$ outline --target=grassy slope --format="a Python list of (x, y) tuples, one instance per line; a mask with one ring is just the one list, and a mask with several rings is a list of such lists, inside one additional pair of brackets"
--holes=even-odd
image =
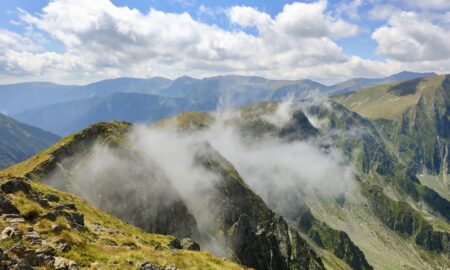
[[(333, 99), (347, 107), (349, 109), (356, 112), (364, 117), (372, 120), (377, 119), (384, 119), (395, 120), (404, 113), (407, 109), (417, 105), (420, 97), (425, 94), (435, 90), (441, 84), (445, 77), (446, 76), (437, 76), (435, 77), (413, 80), (408, 84), (402, 83), (399, 84), (395, 83), (382, 84), (367, 88), (351, 94), (338, 96), (334, 97)], [(391, 91), (396, 85), (400, 85), (406, 89), (398, 89), (398, 91)], [(401, 90), (414, 90), (418, 90), (408, 93)]]
[[(169, 236), (145, 233), (141, 230), (95, 208), (71, 194), (55, 190), (37, 181), (30, 181), (34, 190), (47, 194), (55, 194), (61, 199), (61, 203), (74, 203), (80, 213), (84, 214), (87, 233), (76, 230), (65, 230), (59, 234), (53, 234), (50, 230), (52, 225), (56, 223), (69, 227), (65, 219), (59, 218), (54, 222), (39, 218), (20, 226), (21, 230), (26, 231), (26, 225), (33, 225), (35, 228), (48, 243), (53, 243), (62, 238), (71, 243), (73, 247), (71, 251), (60, 255), (76, 261), (81, 267), (89, 269), (136, 269), (137, 265), (143, 262), (148, 261), (157, 265), (164, 265), (173, 264), (182, 269), (241, 269), (241, 267), (223, 259), (217, 258), (206, 252), (178, 251), (171, 251), (167, 245), (174, 236)], [(104, 142), (121, 143), (120, 135), (128, 130), (129, 125), (121, 122), (97, 124), (94, 128), (96, 134), (86, 134), (81, 132), (68, 137), (26, 161), (0, 172), (1, 181), (15, 177), (28, 177), (34, 180), (40, 180), (43, 170), (38, 168), (45, 168), (54, 162), (60, 160), (70, 149), (79, 147), (78, 143), (83, 137), (88, 142), (100, 133)], [(26, 197), (23, 193), (19, 192), (8, 196), (21, 212), (22, 216), (32, 212), (37, 212), (40, 216), (45, 215), (48, 211)], [(102, 225), (105, 230), (97, 231), (93, 228), (93, 223)], [(6, 248), (14, 243), (10, 241), (2, 241), (1, 246)], [(7, 226), (5, 220), (0, 219), (0, 230)], [(134, 263), (130, 265), (126, 259), (131, 259)], [(160, 245), (162, 249), (154, 249)]]

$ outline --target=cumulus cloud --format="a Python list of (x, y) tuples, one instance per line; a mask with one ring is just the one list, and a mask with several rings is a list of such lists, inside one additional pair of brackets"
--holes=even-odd
[[(255, 26), (260, 32), (255, 36), (239, 28), (226, 29), (204, 23), (193, 18), (187, 13), (169, 13), (151, 9), (146, 13), (124, 6), (116, 6), (108, 0), (91, 1), (83, 0), (57, 0), (49, 3), (40, 13), (32, 14), (20, 10), (21, 20), (31, 29), (42, 32), (55, 42), (62, 44), (65, 52), (52, 52), (51, 56), (29, 51), (38, 62), (33, 67), (23, 66), (16, 53), (4, 56), (17, 67), (41, 77), (46, 75), (45, 69), (55, 64), (56, 59), (61, 59), (58, 64), (68, 60), (63, 69), (55, 65), (53, 71), (58, 72), (63, 78), (70, 73), (91, 73), (91, 78), (117, 75), (142, 76), (164, 75), (174, 77), (186, 74), (193, 76), (205, 76), (228, 73), (267, 75), (294, 78), (310, 67), (316, 65), (346, 62), (348, 58), (334, 40), (358, 33), (358, 27), (326, 13), (327, 1), (286, 4), (282, 11), (274, 18), (251, 7), (236, 6), (229, 9), (226, 13), (230, 22), (243, 27)], [(204, 5), (201, 10), (208, 10)]]
[(402, 12), (390, 18), (388, 24), (379, 28), (372, 34), (372, 38), (378, 42), (377, 53), (385, 55), (392, 59), (404, 62), (421, 61), (430, 61), (448, 59), (450, 58), (450, 48), (447, 41), (450, 40), (450, 31), (446, 28), (428, 21), (414, 12)]
[[(358, 19), (360, 7), (368, 3), (358, 0), (346, 1), (341, 5), (330, 4), (324, 0), (287, 3), (278, 14), (271, 15), (254, 7), (244, 6), (233, 6), (228, 8), (199, 6), (197, 16), (215, 16), (220, 13), (221, 26), (205, 23), (187, 13), (172, 13), (151, 9), (146, 12), (124, 6), (117, 6), (109, 0), (90, 1), (86, 0), (56, 0), (51, 2), (39, 12), (31, 14), (24, 10), (19, 10), (20, 24), (24, 29), (23, 35), (0, 29), (0, 80), (9, 82), (15, 79), (29, 80), (35, 79), (69, 83), (79, 83), (113, 77), (124, 76), (144, 77), (163, 76), (173, 78), (184, 75), (200, 77), (228, 74), (255, 75), (280, 79), (312, 79), (331, 84), (355, 76), (382, 76), (405, 69), (411, 70), (409, 61), (414, 61), (414, 67), (418, 72), (430, 67), (434, 70), (450, 71), (449, 63), (427, 62), (447, 59), (449, 54), (444, 42), (448, 37), (445, 17), (436, 10), (429, 8), (428, 16), (411, 11), (392, 17), (392, 13), (397, 11), (383, 1), (375, 1), (369, 17), (389, 21), (374, 31), (372, 37), (378, 44), (377, 52), (389, 59), (382, 61), (373, 61), (349, 54), (339, 45), (342, 38), (358, 35), (363, 30), (358, 26), (342, 18)], [(430, 1), (430, 6), (442, 6), (441, 1)], [(440, 22), (429, 17), (440, 15)], [(420, 3), (407, 4), (417, 9)]]

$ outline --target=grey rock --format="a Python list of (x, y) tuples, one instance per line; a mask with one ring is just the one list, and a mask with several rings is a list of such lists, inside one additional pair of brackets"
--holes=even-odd
[(2, 191), (8, 194), (11, 193), (15, 193), (19, 191), (21, 191), (27, 194), (31, 191), (31, 187), (29, 184), (22, 180), (17, 179), (13, 179), (6, 182), (1, 185), (0, 188)]
[(139, 270), (163, 270), (162, 268), (152, 264), (148, 262), (144, 262), (143, 265), (142, 263), (138, 269)]
[(173, 240), (169, 242), (169, 247), (172, 249), (181, 249), (182, 247), (180, 241), (177, 238), (173, 239)]
[(19, 231), (16, 228), (12, 227), (6, 227), (2, 232), (0, 237), (2, 241), (3, 240), (7, 239), (17, 236), (16, 231)]
[(61, 250), (63, 252), (67, 252), (71, 250), (71, 245), (64, 240), (62, 239), (61, 239), (57, 241), (57, 249)]
[(79, 269), (79, 267), (77, 263), (73, 261), (63, 257), (54, 257), (54, 263), (53, 265), (55, 269), (60, 270), (75, 270)]
[(42, 197), (45, 199), (51, 202), (59, 202), (60, 200), (60, 199), (57, 195), (53, 194), (46, 194)]
[(66, 228), (62, 225), (58, 224), (54, 224), (53, 226), (52, 224), (51, 231), (54, 233), (59, 233)]
[(76, 204), (68, 203), (66, 204), (61, 204), (54, 207), (55, 210), (68, 210), (77, 211), (77, 209), (75, 205)]
[(200, 251), (200, 245), (192, 240), (191, 238), (184, 238), (180, 241), (181, 247), (181, 248), (187, 250)]
[(1, 194), (0, 195), (0, 214), (20, 214), (20, 212), (19, 211), (11, 201), (7, 199), (5, 195)]

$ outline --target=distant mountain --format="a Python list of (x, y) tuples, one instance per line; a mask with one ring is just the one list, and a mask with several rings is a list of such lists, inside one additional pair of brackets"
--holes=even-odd
[(386, 77), (382, 78), (356, 78), (345, 81), (328, 87), (327, 92), (331, 94), (343, 94), (355, 91), (378, 84), (384, 83), (397, 82), (419, 78), (437, 76), (437, 74), (433, 72), (425, 73), (420, 73), (405, 71)]
[(214, 110), (218, 108), (235, 108), (243, 105), (261, 100), (278, 100), (288, 97), (300, 98), (311, 91), (317, 91), (334, 95), (350, 92), (381, 83), (402, 81), (422, 77), (436, 76), (436, 73), (417, 73), (405, 71), (385, 78), (355, 78), (329, 87), (310, 80), (270, 80), (262, 77), (229, 75), (225, 76), (218, 76), (201, 79), (184, 76), (172, 81), (162, 77), (155, 77), (146, 79), (136, 78), (121, 78), (105, 80), (81, 86), (73, 85), (61, 85), (43, 82), (0, 85), (0, 112), (10, 115), (15, 115), (28, 110), (71, 101), (95, 97), (106, 97), (116, 92), (152, 94), (169, 97), (185, 98), (196, 101), (198, 110)]
[(278, 88), (270, 97), (270, 99), (275, 100), (280, 100), (287, 97), (300, 98), (304, 97), (305, 93), (312, 91), (317, 91), (322, 92), (326, 91), (328, 87), (324, 85), (314, 81), (305, 79), (307, 80), (301, 80), (291, 84)]
[(75, 130), (71, 126), (73, 122), (82, 117), (90, 110), (104, 99), (100, 97), (94, 97), (54, 104), (38, 108), (30, 109), (12, 116), (16, 119), (24, 123), (38, 127), (60, 135), (65, 135)]
[(10, 115), (12, 115), (28, 109), (41, 107), (70, 100), (83, 98), (82, 94), (77, 92), (78, 86), (69, 86), (43, 82), (34, 82), (30, 83), (24, 83), (4, 85), (0, 85), (0, 112)]
[[(84, 128), (97, 121), (116, 120), (124, 120), (133, 122), (158, 120), (187, 110), (200, 111), (211, 111), (225, 109), (231, 109), (262, 100), (280, 100), (290, 97), (299, 99), (311, 92), (319, 92), (324, 94), (337, 95), (358, 90), (362, 88), (381, 83), (395, 82), (411, 78), (435, 76), (435, 73), (424, 73), (402, 72), (388, 77), (372, 79), (366, 78), (358, 78), (350, 80), (331, 86), (327, 86), (311, 80), (270, 80), (262, 77), (229, 75), (198, 79), (186, 76), (181, 77), (172, 81), (161, 77), (156, 77), (147, 79), (131, 78), (120, 78), (101, 81), (83, 86), (65, 86), (47, 83), (28, 83), (0, 86), (0, 111), (6, 112), (23, 122), (61, 135), (66, 135), (77, 130)], [(138, 96), (130, 94), (149, 94), (154, 96)], [(113, 93), (127, 93), (131, 95), (117, 95)]]
[(105, 80), (83, 86), (80, 89), (81, 92), (86, 92), (85, 95), (94, 96), (107, 96), (113, 93), (118, 92), (132, 92), (137, 93), (158, 94), (161, 90), (166, 88), (171, 84), (171, 80), (163, 77), (154, 77), (149, 79), (133, 78), (121, 78)]
[(9, 115), (17, 114), (31, 109), (43, 107), (50, 105), (93, 97), (104, 97), (116, 92), (157, 93), (162, 89), (168, 86), (172, 82), (168, 79), (160, 77), (148, 78), (150, 79), (128, 78), (121, 78), (105, 80), (83, 86), (71, 85), (62, 85), (44, 82), (12, 84), (6, 85), (0, 85), (0, 111)]
[(154, 95), (138, 93), (124, 93), (118, 92), (105, 97), (96, 97), (56, 104), (41, 108), (29, 110), (15, 115), (16, 119), (31, 125), (35, 125), (60, 135), (65, 135), (82, 129), (96, 122), (116, 120), (137, 123), (142, 122), (149, 123), (190, 110), (195, 109), (195, 104), (189, 100), (185, 99), (170, 97), (163, 97)]
[(52, 144), (57, 141), (59, 137), (49, 132), (44, 131), (38, 128), (21, 123), (0, 113), (0, 169), (2, 169), (26, 159)]

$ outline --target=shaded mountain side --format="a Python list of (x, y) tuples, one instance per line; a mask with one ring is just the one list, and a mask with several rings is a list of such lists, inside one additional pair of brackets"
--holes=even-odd
[(36, 108), (62, 102), (83, 98), (76, 90), (78, 86), (62, 85), (43, 82), (34, 82), (29, 83), (24, 83), (0, 85), (0, 111), (9, 115), (13, 115), (25, 110)]
[[(432, 219), (448, 223), (440, 218), (449, 219), (449, 202), (444, 198), (429, 188), (420, 184), (413, 171), (409, 170), (391, 149), (377, 129), (370, 121), (336, 103), (332, 103), (327, 106), (304, 106), (306, 115), (327, 124), (321, 125), (320, 133), (325, 135), (330, 145), (322, 143), (324, 149), (335, 146), (341, 149), (347, 157), (354, 164), (355, 172), (362, 183), (374, 183), (384, 186), (390, 191), (390, 195), (406, 201), (413, 200), (411, 204), (404, 202), (402, 206), (407, 213), (415, 213), (423, 219), (423, 214), (432, 215)], [(441, 233), (429, 223), (422, 223), (424, 230), (414, 231), (422, 236), (421, 240), (411, 239), (414, 243), (426, 250), (446, 254), (447, 238), (448, 232)], [(259, 120), (252, 120), (253, 124), (245, 126), (250, 129), (257, 127), (259, 137), (264, 131), (271, 136), (280, 136), (276, 127), (265, 124), (254, 124)], [(401, 220), (401, 214), (396, 214), (388, 219), (377, 213), (376, 205), (370, 205), (374, 212), (376, 217), (388, 227), (401, 234), (398, 230), (394, 229), (389, 223), (392, 218), (399, 219), (398, 223), (407, 224), (406, 220)], [(330, 229), (323, 229), (319, 226), (315, 227), (303, 226), (303, 231), (309, 235), (313, 235), (313, 239), (318, 235), (325, 239), (324, 232)], [(261, 103), (261, 107), (273, 112), (273, 105)], [(397, 203), (390, 199), (385, 206), (396, 208)], [(296, 219), (294, 213), (284, 213), (288, 220)], [(424, 201), (427, 207), (421, 207), (422, 213), (415, 211), (413, 207), (421, 206)], [(300, 206), (303, 202), (300, 198), (292, 199), (291, 205), (296, 201)], [(368, 192), (362, 193), (369, 201), (373, 201)], [(329, 241), (331, 247), (338, 244), (339, 240)], [(345, 243), (345, 233), (337, 238)], [(296, 194), (286, 194), (286, 199), (292, 197)], [(435, 249), (433, 245), (440, 245), (444, 248)], [(299, 213), (309, 213), (306, 209)], [(253, 119), (259, 118), (250, 114)], [(348, 258), (350, 265), (353, 259)], [(307, 134), (308, 128), (302, 132)], [(295, 132), (301, 133), (302, 128)], [(315, 243), (321, 243), (316, 238)], [(388, 197), (381, 191), (382, 196)], [(274, 209), (278, 207), (270, 204)], [(299, 194), (302, 191), (293, 191)], [(328, 235), (337, 235), (329, 232)], [(433, 244), (424, 244), (435, 241)], [(308, 222), (312, 225), (316, 222)], [(248, 110), (254, 112), (259, 110)], [(294, 111), (294, 115), (299, 112)], [(348, 249), (351, 250), (351, 244)]]
[(421, 201), (425, 202), (434, 212), (450, 221), (450, 202), (433, 190), (421, 184), (414, 172), (399, 159), (384, 140), (382, 136), (371, 122), (362, 117), (356, 113), (349, 111), (341, 105), (333, 103), (333, 113), (326, 109), (324, 110), (317, 107), (311, 109), (309, 113), (313, 113), (320, 118), (325, 117), (329, 122), (328, 131), (323, 131), (329, 133), (331, 129), (339, 129), (340, 133), (334, 133), (335, 138), (333, 139), (338, 147), (342, 149), (347, 156), (352, 160), (359, 172), (360, 177), (364, 179), (370, 176), (373, 180), (380, 179), (379, 184), (384, 186), (388, 183), (395, 188), (398, 197), (401, 199), (411, 198), (418, 203)]
[[(291, 190), (290, 194), (285, 194), (286, 201), (282, 203), (289, 206), (290, 211), (286, 211), (286, 208), (280, 208), (276, 200), (270, 200), (266, 201), (267, 204), (297, 229), (304, 233), (319, 247), (327, 250), (346, 263), (353, 269), (372, 269), (361, 250), (356, 246), (345, 232), (333, 229), (326, 224), (317, 220), (312, 214), (302, 198), (302, 190)], [(265, 136), (276, 136), (288, 141), (311, 139), (319, 134), (318, 130), (312, 126), (305, 114), (300, 109), (293, 114), (293, 118), (282, 127), (276, 127), (262, 120), (259, 116), (268, 111), (273, 111), (276, 107), (276, 103), (272, 102), (262, 102), (255, 104), (246, 106), (240, 110), (240, 114), (238, 120), (233, 118), (229, 119), (248, 140), (257, 140)], [(156, 124), (157, 126), (174, 127), (183, 127), (184, 132), (194, 132), (206, 128), (214, 122), (213, 116), (206, 113), (185, 113), (175, 117)], [(310, 223), (308, 226), (302, 224)]]
[(0, 112), (5, 112), (10, 115), (14, 115), (29, 110), (44, 107), (55, 104), (94, 97), (105, 97), (116, 92), (128, 92), (153, 94), (158, 92), (161, 88), (167, 87), (171, 81), (161, 77), (148, 78), (150, 79), (128, 78), (118, 78), (109, 80), (105, 80), (82, 86), (76, 85), (62, 85), (44, 82), (37, 82), (23, 83), (4, 85), (0, 85)]
[(38, 108), (27, 110), (13, 116), (18, 120), (28, 124), (38, 126), (41, 128), (62, 136), (70, 134), (70, 131), (76, 131), (72, 125), (72, 123), (81, 117), (102, 101), (102, 97), (93, 97), (91, 98), (83, 99), (67, 102), (54, 104)]
[[(125, 123), (99, 123), (79, 133), (69, 136), (37, 156), (9, 169), (5, 174), (19, 173), (37, 179), (46, 179), (52, 185), (75, 192), (96, 206), (147, 230), (173, 234), (183, 235), (187, 234), (201, 241), (211, 239), (220, 239), (224, 241), (228, 256), (237, 262), (260, 269), (324, 269), (322, 261), (300, 234), (266, 206), (263, 201), (248, 188), (233, 167), (209, 146), (198, 147), (197, 160), (198, 165), (220, 176), (218, 187), (201, 197), (213, 211), (204, 212), (201, 220), (208, 219), (214, 229), (199, 231), (203, 235), (197, 236), (195, 222), (199, 217), (194, 214), (195, 220), (170, 184), (153, 164), (151, 160), (143, 160), (130, 146), (124, 136), (132, 127)], [(83, 187), (84, 182), (74, 182), (71, 177), (75, 179), (77, 172), (88, 165), (90, 150), (97, 141), (110, 145), (113, 151), (120, 151), (120, 162), (130, 166), (129, 170), (123, 171), (121, 167), (98, 179), (88, 179), (89, 189)], [(145, 162), (144, 166), (139, 166), (139, 162)], [(149, 184), (154, 188), (148, 189)], [(152, 211), (153, 215), (146, 213)]]
[[(447, 236), (450, 231), (448, 223), (449, 202), (432, 190), (420, 184), (414, 173), (404, 163), (371, 121), (337, 103), (332, 102), (324, 106), (309, 106), (307, 102), (300, 106), (303, 112), (294, 109), (293, 115), (299, 115), (298, 119), (311, 119), (320, 124), (317, 128), (301, 124), (306, 122), (292, 120), (287, 124), (290, 135), (297, 134), (301, 140), (311, 129), (315, 130), (312, 139), (317, 136), (324, 151), (333, 147), (337, 147), (342, 150), (346, 158), (352, 162), (358, 187), (347, 201), (345, 197), (339, 198), (332, 202), (323, 203), (301, 190), (294, 190), (284, 196), (293, 211), (283, 212), (284, 208), (269, 200), (265, 202), (304, 233), (318, 246), (328, 250), (355, 268), (364, 269), (369, 263), (385, 269), (405, 267), (419, 263), (425, 269), (435, 269), (448, 264), (447, 247)], [(261, 102), (246, 106), (226, 122), (235, 124), (238, 131), (243, 133), (249, 141), (280, 136), (280, 130), (285, 130), (286, 126), (277, 126), (265, 121), (263, 116), (277, 111), (277, 102)], [(213, 123), (212, 116), (205, 113), (189, 113), (164, 121), (167, 126), (181, 125), (193, 131), (206, 128)], [(385, 249), (398, 248), (393, 253), (408, 259), (398, 260), (393, 256), (388, 256), (388, 262), (379, 262)], [(404, 228), (414, 228), (410, 234), (405, 234)], [(347, 220), (351, 225), (341, 224), (340, 219)], [(369, 187), (377, 193), (368, 192)], [(361, 235), (357, 230), (364, 230)], [(335, 209), (328, 213), (327, 209)], [(372, 252), (373, 247), (378, 251)], [(384, 190), (377, 187), (383, 186)]]
[[(448, 154), (450, 134), (449, 130), (450, 104), (450, 75), (444, 75), (431, 78), (413, 80), (400, 83), (365, 89), (351, 95), (336, 98), (337, 102), (371, 119), (384, 139), (395, 148), (396, 154), (414, 173), (447, 174), (449, 167), (449, 158)], [(389, 106), (384, 110), (375, 111), (377, 106), (385, 106)], [(375, 99), (369, 98), (374, 95), (378, 95)]]
[(58, 136), (35, 127), (24, 124), (2, 114), (0, 114), (0, 169), (2, 169), (24, 160), (35, 154), (45, 148), (57, 141), (59, 138)]
[[(143, 162), (141, 157), (137, 156), (131, 152), (124, 139), (125, 134), (130, 131), (131, 125), (124, 122), (113, 122), (111, 123), (98, 123), (78, 133), (68, 136), (30, 159), (9, 168), (4, 173), (14, 175), (19, 175), (42, 181), (47, 180), (52, 185), (62, 190), (72, 192), (86, 199), (94, 205), (130, 223), (154, 233), (171, 234), (181, 237), (194, 235), (199, 236), (195, 220), (177, 193), (166, 179), (152, 178), (154, 168), (142, 166), (112, 168), (111, 173), (84, 183), (74, 182), (73, 175), (80, 166), (87, 166), (86, 162), (96, 162), (88, 158), (93, 147), (98, 143), (113, 147), (114, 151), (121, 151), (122, 161), (129, 160), (128, 166), (133, 162)], [(149, 181), (143, 181), (150, 178), (158, 189), (147, 191)], [(142, 204), (152, 206), (153, 211), (149, 214), (142, 210)], [(130, 178), (134, 181), (131, 186), (127, 182)], [(165, 200), (169, 197), (162, 197), (171, 195), (171, 200)], [(127, 168), (126, 172), (121, 171)]]
[(287, 224), (283, 218), (269, 209), (259, 196), (255, 195), (246, 185), (232, 165), (211, 148), (207, 148), (198, 157), (198, 161), (206, 168), (220, 175), (221, 179), (215, 193), (208, 195), (208, 202), (212, 207), (210, 214), (214, 215), (212, 219), (217, 222), (216, 226), (222, 228), (220, 233), (216, 232), (209, 232), (215, 236), (222, 235), (233, 252), (232, 257), (242, 264), (261, 269), (323, 269), (323, 265), (320, 259), (309, 245), (294, 228)]
[(372, 211), (391, 229), (405, 236), (410, 238), (418, 245), (429, 251), (450, 254), (450, 233), (445, 231), (438, 231), (433, 228), (432, 224), (426, 221), (424, 217), (418, 212), (413, 209), (408, 203), (404, 202), (394, 201), (385, 195), (382, 188), (378, 186), (372, 186), (366, 183), (363, 186), (363, 193), (370, 203)]
[(115, 93), (105, 97), (95, 97), (63, 103), (56, 104), (41, 108), (29, 110), (16, 115), (17, 118), (28, 124), (35, 124), (56, 133), (64, 136), (83, 129), (94, 123), (104, 121), (123, 121), (139, 123), (144, 122), (148, 123), (183, 112), (191, 110), (195, 108), (195, 104), (190, 101), (178, 98), (162, 97), (148, 94), (136, 93)]
[(83, 129), (92, 124), (102, 121), (124, 121), (136, 123), (147, 123), (155, 121), (190, 110), (195, 107), (190, 100), (177, 98), (163, 97), (153, 95), (136, 93), (115, 93), (103, 99), (89, 110), (85, 112), (82, 116), (75, 119), (66, 127), (71, 128), (66, 131), (72, 132)]

